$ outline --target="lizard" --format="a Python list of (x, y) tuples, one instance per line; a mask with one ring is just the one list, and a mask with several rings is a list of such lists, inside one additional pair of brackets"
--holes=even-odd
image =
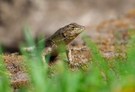
[[(65, 45), (65, 46), (69, 44), (71, 42), (81, 33), (85, 30), (85, 27), (80, 25), (76, 23), (71, 23), (57, 30), (53, 35), (46, 39), (43, 39), (39, 42), (44, 41), (45, 41), (45, 50), (44, 48), (41, 54), (42, 58), (44, 63), (46, 63), (46, 61), (45, 56), (49, 54), (51, 54), (51, 56), (57, 57), (58, 53), (58, 49), (62, 43), (63, 44)], [(35, 47), (27, 47), (29, 48), (25, 48), (24, 50), (29, 51), (33, 50)]]
[(44, 63), (46, 62), (45, 60), (45, 56), (48, 54), (50, 54), (56, 57), (58, 54), (58, 49), (61, 43), (62, 44), (67, 45), (71, 42), (81, 33), (85, 30), (85, 27), (80, 25), (76, 23), (72, 23), (70, 24), (65, 26), (59, 29), (51, 36), (47, 39), (46, 38), (45, 45), (46, 43), (45, 48), (43, 51), (42, 56), (42, 58)]

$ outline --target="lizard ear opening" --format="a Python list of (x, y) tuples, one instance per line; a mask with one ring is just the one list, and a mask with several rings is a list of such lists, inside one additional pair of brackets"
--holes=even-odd
[(66, 36), (63, 32), (62, 35), (65, 39), (66, 37)]

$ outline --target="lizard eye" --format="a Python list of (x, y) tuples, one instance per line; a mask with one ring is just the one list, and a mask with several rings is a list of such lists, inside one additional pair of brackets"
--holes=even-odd
[(73, 29), (76, 27), (72, 26)]

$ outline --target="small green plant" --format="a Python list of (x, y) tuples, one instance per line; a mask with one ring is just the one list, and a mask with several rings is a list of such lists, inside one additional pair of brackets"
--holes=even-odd
[[(134, 58), (135, 52), (135, 47), (134, 49), (135, 43), (135, 38), (132, 36), (127, 47), (127, 59), (123, 61), (122, 59), (114, 59), (113, 62), (113, 67), (110, 67), (108, 62), (111, 62), (108, 60), (104, 59), (102, 55), (100, 53), (96, 44), (92, 42), (89, 38), (85, 36), (84, 39), (92, 54), (92, 63), (90, 63), (89, 68), (87, 71), (77, 70), (79, 71), (71, 71), (64, 62), (63, 54), (62, 57), (58, 64), (55, 66), (54, 70), (48, 70), (50, 69), (48, 65), (43, 63), (42, 60), (41, 54), (42, 50), (44, 47), (44, 41), (41, 41), (41, 42), (31, 53), (23, 52), (22, 53), (25, 59), (26, 66), (28, 71), (28, 74), (30, 78), (30, 83), (27, 87), (23, 88), (20, 89), (19, 92), (70, 92), (119, 92), (126, 92), (130, 91), (135, 92), (135, 78), (134, 80), (135, 74), (135, 56)], [(0, 60), (0, 92), (9, 92), (13, 91), (11, 89), (9, 77), (4, 64), (2, 60)], [(26, 32), (26, 34), (27, 46), (31, 46), (35, 45), (35, 43), (30, 35), (30, 33)], [(49, 72), (54, 72), (54, 76), (52, 73)]]
[(0, 56), (0, 92), (10, 92), (11, 91), (9, 79), (9, 75), (8, 71), (7, 71), (4, 63), (2, 57), (2, 52), (1, 51), (2, 51), (0, 47), (0, 53), (1, 53)]

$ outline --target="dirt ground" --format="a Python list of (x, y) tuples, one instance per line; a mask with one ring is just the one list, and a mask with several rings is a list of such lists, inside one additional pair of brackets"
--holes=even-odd
[[(105, 58), (107, 59), (116, 58), (114, 57), (122, 58), (126, 58), (126, 50), (125, 52), (126, 45), (128, 42), (128, 38), (129, 40), (131, 35), (129, 30), (135, 30), (135, 9), (132, 10), (129, 10), (126, 14), (120, 17), (115, 19), (111, 19), (105, 20), (93, 26), (89, 25), (86, 26), (86, 32), (92, 41), (94, 41), (97, 45), (99, 47), (100, 51)], [(23, 60), (22, 56), (17, 54), (5, 54), (4, 56), (3, 54), (4, 61), (6, 64), (8, 70), (11, 75), (11, 78), (12, 84), (15, 88), (21, 85), (25, 85), (28, 81), (28, 77), (24, 70), (23, 69), (22, 63), (21, 63)], [(70, 52), (70, 56), (72, 56), (67, 58), (72, 59), (72, 63), (71, 61), (70, 64), (72, 67), (77, 65), (78, 64), (83, 64), (87, 65), (90, 57), (91, 59), (90, 52), (88, 49), (81, 45), (75, 45), (73, 48), (72, 46), (69, 48)], [(87, 60), (82, 62), (81, 62), (80, 59), (85, 60)], [(79, 60), (75, 57), (79, 57), (80, 58)]]

